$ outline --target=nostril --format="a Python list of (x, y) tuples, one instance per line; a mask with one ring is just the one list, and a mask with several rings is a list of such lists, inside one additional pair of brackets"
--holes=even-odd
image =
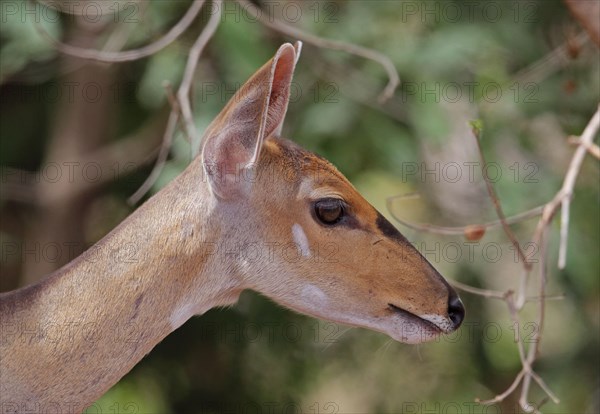
[(450, 319), (453, 323), (455, 329), (459, 327), (463, 321), (465, 314), (465, 310), (461, 300), (454, 292), (449, 296), (448, 309), (448, 315)]

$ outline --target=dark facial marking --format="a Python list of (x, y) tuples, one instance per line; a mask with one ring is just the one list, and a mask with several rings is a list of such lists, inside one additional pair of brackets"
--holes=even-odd
[(410, 244), (410, 242), (390, 223), (381, 213), (377, 212), (377, 217), (376, 224), (380, 231), (386, 236), (402, 244)]
[[(379, 229), (384, 235), (397, 241), (402, 244), (407, 244), (412, 247), (411, 243), (384, 217), (377, 211), (378, 216), (377, 217), (376, 224)], [(449, 291), (449, 297), (457, 296), (456, 292), (431, 264), (430, 264), (428, 260), (423, 256), (415, 249), (417, 253), (425, 263), (427, 263), (435, 276), (434, 277), (442, 282)]]

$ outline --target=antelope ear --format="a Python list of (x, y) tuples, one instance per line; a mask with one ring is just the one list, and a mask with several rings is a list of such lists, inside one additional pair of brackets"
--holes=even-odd
[(288, 43), (281, 46), (274, 57), (261, 68), (242, 86), (212, 123), (208, 127), (203, 139), (202, 161), (212, 191), (220, 199), (230, 199), (244, 195), (251, 185), (251, 180), (245, 178), (253, 173), (250, 171), (258, 161), (264, 140), (273, 134), (279, 135), (288, 105), (291, 81), (301, 46), (299, 41), (295, 47)]

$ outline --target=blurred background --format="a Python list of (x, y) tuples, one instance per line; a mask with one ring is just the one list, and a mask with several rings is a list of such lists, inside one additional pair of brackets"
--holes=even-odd
[[(386, 72), (374, 61), (304, 43), (283, 135), (332, 161), (383, 214), (390, 218), (445, 277), (475, 286), (500, 290), (517, 289), (521, 265), (502, 230), (490, 230), (478, 240), (422, 233), (401, 225), (393, 219), (457, 227), (496, 219), (481, 174), (481, 162), (468, 121), (479, 120), (483, 126), (482, 146), (507, 217), (547, 203), (559, 189), (575, 147), (568, 142), (569, 135), (580, 135), (597, 108), (600, 92), (600, 60), (593, 26), (600, 18), (596, 1), (580, 2), (590, 10), (576, 17), (563, 1), (283, 1), (258, 3), (271, 16), (312, 34), (372, 48), (390, 57), (403, 81), (392, 98), (383, 103), (377, 99), (387, 81)], [(52, 37), (83, 48), (132, 49), (157, 39), (173, 27), (190, 6), (190, 1), (115, 1), (53, 2), (50, 8), (34, 3), (7, 0), (1, 3), (0, 49), (1, 291), (36, 282), (89, 248), (137, 208), (126, 201), (149, 175), (161, 143), (169, 110), (163, 81), (179, 86), (189, 49), (210, 16), (206, 8), (179, 39), (148, 58), (117, 64), (96, 63), (58, 53), (35, 27), (40, 24)], [(492, 398), (510, 385), (521, 368), (515, 340), (515, 327), (504, 303), (461, 292), (467, 309), (467, 319), (458, 333), (433, 343), (415, 346), (396, 343), (381, 334), (341, 326), (295, 314), (252, 292), (245, 292), (236, 306), (196, 316), (163, 341), (88, 412), (161, 413), (517, 413), (518, 392), (495, 407), (477, 406), (474, 398)], [(550, 413), (595, 413), (600, 411), (599, 163), (588, 154), (578, 179), (572, 208), (566, 270), (557, 271), (558, 219), (550, 228), (547, 294), (565, 296), (548, 302), (540, 356), (534, 367), (562, 402), (546, 402), (541, 410)], [(194, 82), (192, 103), (198, 131), (203, 131), (241, 84), (274, 54), (280, 43), (291, 40), (249, 17), (236, 3), (226, 1), (219, 28), (201, 57)], [(162, 173), (146, 196), (151, 196), (183, 170), (190, 161), (190, 146), (179, 130)], [(530, 258), (537, 259), (540, 249), (527, 244), (535, 229), (535, 218), (512, 227)], [(536, 330), (534, 301), (523, 309), (521, 331), (527, 341)], [(533, 383), (530, 398), (537, 404), (545, 402), (545, 394)], [(387, 199), (413, 192), (419, 197)], [(538, 292), (532, 281), (530, 295)]]

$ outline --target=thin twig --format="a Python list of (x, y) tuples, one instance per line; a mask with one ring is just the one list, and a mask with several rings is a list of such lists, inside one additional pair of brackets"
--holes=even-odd
[[(549, 399), (558, 405), (560, 401), (543, 380), (532, 368), (539, 354), (545, 317), (546, 300), (561, 299), (565, 296), (546, 296), (547, 274), (548, 232), (553, 218), (560, 207), (563, 217), (561, 224), (561, 248), (566, 249), (566, 241), (569, 213), (569, 204), (585, 155), (593, 152), (593, 140), (600, 127), (600, 105), (579, 139), (575, 142), (578, 146), (569, 164), (562, 187), (551, 200), (544, 205), (509, 218), (504, 217), (498, 198), (485, 173), (485, 161), (477, 132), (474, 131), (483, 166), (488, 191), (497, 209), (499, 221), (478, 225), (487, 228), (501, 224), (506, 229), (508, 225), (541, 214), (531, 241), (540, 248), (539, 285), (538, 296), (526, 297), (527, 280), (531, 271), (531, 264), (523, 259), (523, 273), (520, 279), (520, 286), (516, 301), (512, 289), (505, 292), (478, 288), (454, 281), (448, 281), (455, 287), (467, 292), (488, 298), (504, 300), (507, 304), (510, 315), (516, 326), (516, 340), (522, 368), (506, 391), (489, 400), (475, 400), (480, 403), (488, 405), (498, 403), (504, 400), (522, 384), (519, 400), (519, 405), (524, 411), (538, 413), (541, 404), (537, 407), (528, 401), (532, 378), (548, 396), (542, 403)], [(519, 314), (525, 303), (532, 301), (538, 302), (537, 322), (531, 344), (525, 353), (525, 345), (521, 338)], [(401, 223), (416, 230), (448, 235), (463, 234), (470, 226), (458, 227), (444, 227), (406, 222), (393, 217)], [(388, 198), (388, 208), (392, 214), (391, 201), (399, 196)], [(507, 232), (512, 242), (516, 239)]]
[(522, 85), (532, 82), (539, 83), (544, 79), (564, 66), (567, 62), (571, 61), (568, 51), (573, 41), (578, 45), (583, 46), (588, 42), (589, 38), (586, 32), (582, 31), (571, 40), (566, 41), (539, 60), (529, 65), (517, 73), (513, 78), (512, 84), (516, 83)]
[(178, 103), (173, 94), (171, 86), (169, 82), (165, 82), (164, 87), (165, 87), (168, 99), (171, 106), (171, 110), (163, 136), (161, 147), (151, 172), (136, 192), (129, 197), (127, 201), (131, 205), (133, 205), (140, 201), (142, 197), (146, 194), (159, 177), (166, 162), (174, 137), (177, 124), (180, 118), (179, 114), (180, 114)]
[[(485, 289), (479, 288), (469, 285), (457, 281), (446, 277), (446, 279), (451, 285), (460, 290), (473, 294), (487, 298), (497, 299), (505, 301), (507, 300), (507, 297), (514, 293), (512, 290), (509, 290), (504, 292), (496, 290)], [(563, 300), (565, 297), (564, 293), (559, 295), (547, 296), (542, 297), (540, 296), (530, 296), (525, 298), (525, 302), (537, 302), (543, 300)]]
[(526, 374), (531, 371), (531, 367), (525, 356), (525, 350), (523, 342), (521, 339), (520, 330), (520, 326), (521, 326), (518, 315), (518, 311), (514, 303), (514, 299), (511, 291), (511, 294), (506, 296), (505, 300), (508, 307), (509, 313), (513, 322), (515, 326), (515, 341), (517, 345), (519, 356), (522, 366), (526, 373)]
[(192, 143), (192, 138), (187, 134), (187, 130), (184, 123), (182, 125), (181, 108), (171, 84), (167, 79), (163, 83), (163, 87), (165, 90), (167, 98), (171, 108), (171, 111), (176, 113), (179, 117), (177, 119), (181, 129), (185, 132), (185, 136), (188, 143)]
[(512, 384), (502, 393), (496, 396), (492, 399), (486, 400), (475, 399), (476, 402), (483, 405), (490, 405), (495, 404), (501, 402), (506, 399), (509, 395), (513, 393), (521, 381), (525, 373), (523, 368), (515, 378)]
[(176, 112), (171, 111), (168, 120), (166, 128), (163, 137), (163, 141), (156, 161), (152, 171), (151, 172), (144, 182), (133, 195), (128, 198), (128, 203), (132, 205), (136, 204), (147, 192), (159, 177), (169, 152), (179, 116)]
[(453, 280), (446, 278), (449, 283), (460, 290), (488, 298), (493, 298), (502, 300), (506, 300), (506, 296), (510, 293), (508, 292), (504, 292), (493, 290), (483, 289), (475, 287)]
[[(120, 51), (125, 45), (130, 36), (134, 29), (133, 25), (122, 22), (116, 26), (110, 35), (102, 48), (102, 52), (113, 52)], [(148, 5), (148, 2), (138, 0), (134, 0), (138, 3), (141, 3), (141, 8), (143, 11), (139, 14), (143, 15)], [(38, 2), (41, 0), (37, 0)]]
[(563, 185), (560, 192), (562, 197), (561, 204), (561, 221), (559, 255), (558, 267), (563, 270), (566, 265), (566, 258), (568, 234), (569, 217), (570, 203), (572, 198), (574, 186), (584, 158), (588, 150), (587, 149), (593, 141), (594, 138), (600, 127), (600, 107), (599, 107), (582, 134), (580, 139), (581, 145), (577, 148), (567, 171)]
[(560, 403), (560, 399), (553, 393), (545, 382), (538, 374), (533, 371), (530, 374), (532, 377), (555, 404), (559, 404)]
[(216, 9), (205, 26), (190, 50), (183, 78), (177, 93), (176, 100), (173, 94), (170, 84), (165, 84), (166, 94), (172, 108), (165, 131), (160, 152), (154, 167), (151, 173), (140, 187), (128, 200), (129, 203), (134, 204), (138, 202), (147, 192), (158, 178), (163, 168), (173, 141), (176, 128), (179, 121), (183, 119), (184, 130), (192, 146), (192, 152), (194, 157), (199, 152), (200, 144), (200, 139), (196, 130), (193, 118), (189, 96), (193, 79), (199, 59), (206, 45), (214, 34), (220, 22), (221, 0), (216, 0), (215, 5)]
[[(487, 229), (498, 227), (502, 225), (501, 220), (496, 220), (490, 222), (453, 227), (440, 226), (428, 223), (413, 223), (397, 217), (392, 208), (391, 203), (393, 199), (401, 199), (411, 195), (390, 196), (387, 200), (387, 208), (393, 218), (401, 224), (414, 230), (436, 234), (453, 236), (458, 235), (464, 235), (466, 231), (474, 226)], [(538, 216), (542, 213), (544, 206), (539, 206), (527, 211), (505, 218), (505, 222), (510, 225)]]
[(480, 132), (475, 128), (473, 128), (473, 132), (479, 153), (480, 158), (482, 162), (482, 173), (488, 192), (489, 196), (493, 203), (498, 217), (501, 223), (505, 233), (513, 245), (524, 265), (526, 272), (530, 270), (532, 265), (531, 264), (526, 257), (519, 243), (507, 222), (498, 197), (496, 193), (493, 185), (487, 173), (487, 164), (480, 140)]
[[(539, 354), (539, 349), (541, 341), (541, 335), (545, 318), (545, 301), (539, 301), (538, 319), (532, 342), (533, 342), (528, 351), (527, 362), (527, 366), (531, 366)], [(547, 274), (546, 258), (547, 252), (547, 231), (549, 226), (545, 225), (539, 236), (540, 250), (540, 288), (539, 296), (545, 296)], [(519, 399), (519, 404), (524, 411), (531, 412), (536, 408), (527, 401), (532, 375), (532, 370), (528, 370), (523, 380), (523, 385), (521, 391), (521, 395)], [(552, 392), (547, 396), (553, 397)], [(540, 222), (544, 220), (544, 217), (541, 217)]]
[(34, 25), (39, 34), (51, 43), (55, 49), (65, 54), (84, 59), (101, 62), (116, 63), (137, 60), (154, 54), (166, 47), (174, 41), (189, 27), (196, 17), (203, 5), (205, 0), (195, 0), (184, 15), (169, 31), (154, 42), (140, 48), (126, 51), (112, 52), (78, 47), (67, 44), (53, 38), (40, 23)]
[(238, 3), (250, 13), (253, 19), (256, 19), (266, 26), (274, 30), (293, 38), (302, 40), (320, 47), (342, 51), (374, 61), (380, 64), (386, 71), (389, 79), (388, 83), (379, 98), (380, 102), (384, 102), (392, 97), (400, 82), (398, 73), (393, 63), (389, 57), (378, 51), (364, 47), (336, 40), (322, 38), (293, 27), (278, 19), (269, 15), (248, 0), (238, 0)]
[(571, 136), (573, 137), (569, 137), (567, 142), (572, 145), (583, 145), (592, 156), (600, 160), (600, 147), (594, 143), (592, 142), (587, 144), (582, 142), (580, 138), (579, 137), (575, 137)]
[(171, 107), (171, 110), (175, 112), (180, 113), (180, 109), (179, 104), (176, 97), (171, 84), (168, 80), (164, 80), (166, 81), (163, 81), (163, 87), (165, 90), (167, 98)]
[(363, 73), (347, 65), (334, 63), (332, 61), (316, 60), (307, 68), (317, 76), (335, 85), (352, 85), (352, 88), (340, 88), (338, 91), (356, 103), (381, 112), (403, 124), (406, 124), (408, 119), (406, 106), (399, 97), (395, 95), (386, 101), (382, 102), (372, 95), (372, 91), (379, 88), (375, 79), (371, 78), (366, 78)]
[[(569, 200), (571, 195), (585, 155), (587, 151), (585, 144), (591, 142), (600, 127), (600, 109), (599, 107), (582, 134), (581, 141), (585, 145), (580, 145), (573, 156), (565, 177), (562, 187), (551, 201), (547, 203), (534, 233), (533, 241), (540, 247), (540, 262), (539, 294), (543, 299), (546, 295), (547, 269), (546, 263), (548, 238), (547, 233), (551, 221), (559, 206), (563, 206), (561, 211), (568, 218), (560, 223), (568, 223), (569, 210), (564, 208), (564, 201)], [(559, 400), (543, 381), (531, 368), (540, 351), (541, 335), (545, 318), (545, 300), (539, 300), (538, 319), (532, 345), (529, 349), (525, 363), (522, 362), (523, 368), (521, 396), (518, 403), (525, 412), (540, 412), (528, 400), (529, 391), (532, 377), (549, 397), (558, 404)], [(520, 303), (524, 302), (525, 288), (523, 285), (520, 294)], [(561, 233), (561, 244), (566, 242), (566, 233)]]
[(215, 9), (206, 25), (190, 50), (182, 81), (178, 90), (177, 95), (179, 102), (187, 133), (191, 140), (192, 150), (192, 156), (194, 157), (200, 152), (200, 138), (197, 133), (192, 114), (190, 99), (190, 91), (195, 72), (201, 55), (206, 45), (214, 34), (220, 22), (222, 4), (222, 0), (215, 0), (214, 5)]
[[(538, 318), (534, 335), (532, 339), (533, 344), (529, 347), (526, 359), (523, 359), (522, 344), (519, 340), (519, 353), (523, 368), (509, 389), (504, 393), (489, 401), (500, 402), (516, 389), (517, 384), (522, 380), (521, 394), (518, 403), (525, 412), (540, 412), (528, 400), (531, 381), (532, 378), (554, 403), (559, 403), (559, 399), (550, 389), (539, 375), (535, 373), (531, 367), (539, 354), (545, 315), (545, 306), (547, 275), (547, 266), (546, 262), (548, 242), (547, 232), (550, 224), (559, 206), (562, 206), (561, 212), (566, 217), (561, 221), (561, 225), (568, 225), (569, 210), (568, 206), (583, 159), (591, 142), (600, 127), (600, 107), (586, 127), (580, 139), (581, 143), (573, 156), (565, 177), (563, 185), (552, 200), (545, 205), (533, 237), (533, 242), (540, 246), (540, 260), (539, 297), (543, 299), (538, 301)], [(522, 284), (519, 298), (515, 307), (511, 299), (507, 300), (512, 317), (516, 319), (516, 313), (525, 301), (525, 284)], [(561, 227), (561, 244), (566, 251), (566, 241), (567, 233), (563, 232)], [(525, 282), (528, 272), (526, 272), (521, 281)]]
[(536, 302), (542, 300), (563, 300), (567, 297), (566, 296), (565, 294), (557, 294), (559, 295), (543, 296), (530, 296), (525, 299), (528, 302)]

